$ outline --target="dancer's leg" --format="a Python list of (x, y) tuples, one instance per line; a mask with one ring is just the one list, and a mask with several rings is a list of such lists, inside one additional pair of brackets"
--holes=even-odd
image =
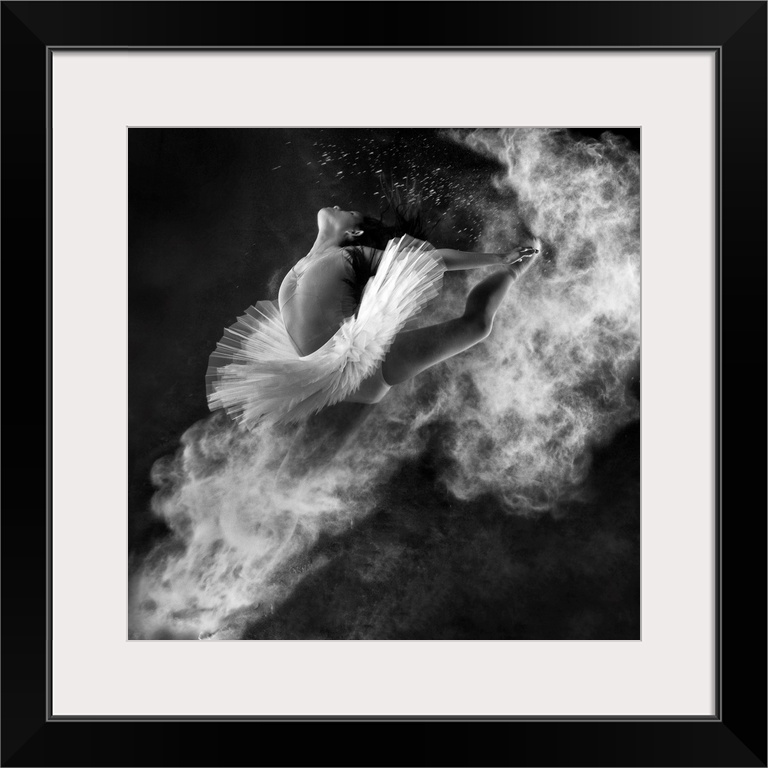
[(400, 384), (428, 368), (467, 349), (486, 338), (491, 332), (494, 317), (509, 287), (516, 277), (513, 271), (504, 270), (492, 274), (474, 287), (468, 296), (464, 314), (460, 317), (440, 324), (403, 332), (397, 336), (384, 361), (382, 371), (385, 381), (391, 385)]

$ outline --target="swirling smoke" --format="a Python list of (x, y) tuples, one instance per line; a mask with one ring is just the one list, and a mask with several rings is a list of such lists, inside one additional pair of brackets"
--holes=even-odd
[(457, 140), (498, 159), (507, 170), (495, 179), (496, 187), (516, 194), (517, 212), (499, 210), (486, 224), (484, 249), (494, 250), (519, 216), (545, 244), (545, 259), (540, 269), (526, 275), (511, 299), (509, 310), (498, 315), (494, 334), (481, 355), (455, 361), (456, 368), (470, 375), (478, 395), (472, 403), (459, 403), (448, 394), (444, 407), (458, 427), (459, 437), (453, 451), (457, 463), (448, 481), (452, 491), (462, 499), (486, 491), (501, 493), (511, 505), (527, 508), (549, 508), (563, 495), (574, 492), (588, 469), (588, 448), (610, 437), (618, 427), (637, 416), (638, 403), (628, 390), (629, 378), (638, 373), (640, 341), (640, 158), (624, 141), (605, 133), (601, 142), (574, 141), (565, 130), (515, 129), (497, 132), (484, 131), (454, 135)]
[[(275, 475), (294, 435), (266, 428), (247, 434), (218, 415), (197, 423), (185, 433), (179, 453), (155, 464), (153, 510), (172, 530), (136, 570), (131, 589), (131, 638), (238, 637), (246, 623), (270, 614), (305, 576), (326, 564), (311, 552), (319, 537), (347, 531), (376, 507), (376, 489), (402, 464), (426, 450), (428, 424), (447, 424), (441, 449), (446, 459), (436, 479), (459, 500), (493, 493), (515, 515), (555, 510), (580, 494), (593, 447), (607, 441), (621, 426), (638, 417), (639, 402), (630, 389), (638, 374), (640, 343), (640, 157), (623, 139), (604, 133), (600, 141), (577, 139), (569, 132), (547, 128), (448, 132), (449, 139), (499, 162), (500, 173), (460, 202), (483, 220), (480, 251), (508, 250), (510, 233), (526, 230), (544, 241), (544, 255), (512, 289), (497, 317), (490, 339), (394, 390), (378, 407), (350, 448), (329, 462), (324, 471), (295, 484), (276, 483)], [(477, 273), (452, 274), (443, 295), (419, 322), (424, 325), (460, 314), (468, 287), (478, 280)]]

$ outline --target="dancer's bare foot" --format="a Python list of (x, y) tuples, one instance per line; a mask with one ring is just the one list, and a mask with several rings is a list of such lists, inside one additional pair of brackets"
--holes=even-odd
[(502, 262), (507, 268), (510, 273), (516, 277), (520, 275), (524, 270), (528, 268), (536, 256), (541, 252), (542, 246), (539, 238), (533, 238), (530, 244), (524, 245), (519, 245), (503, 257)]

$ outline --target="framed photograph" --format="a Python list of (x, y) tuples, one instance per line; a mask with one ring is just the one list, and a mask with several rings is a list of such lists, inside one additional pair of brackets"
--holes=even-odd
[[(10, 285), (46, 285), (46, 506), (4, 515), (4, 765), (252, 764), (251, 735), (229, 724), (244, 720), (265, 729), (263, 764), (360, 764), (359, 753), (273, 738), (282, 723), (413, 722), (425, 729), (460, 723), (450, 734), (422, 730), (408, 758), (387, 738), (372, 763), (547, 765), (765, 765), (765, 447), (752, 425), (765, 423), (766, 3), (447, 3), (398, 4), (345, 3), (10, 3), (3, 4), (5, 234), (11, 269)], [(151, 755), (142, 746), (154, 721), (173, 731)], [(727, 361), (749, 361), (737, 387), (722, 378)], [(371, 45), (341, 44), (362, 23)], [(758, 705), (735, 681), (759, 686)], [(15, 276), (22, 263), (46, 272)]]

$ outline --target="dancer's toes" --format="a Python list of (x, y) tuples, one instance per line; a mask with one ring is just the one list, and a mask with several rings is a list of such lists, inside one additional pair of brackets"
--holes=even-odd
[(516, 278), (529, 268), (539, 254), (541, 249), (531, 245), (517, 247), (505, 257), (504, 262), (507, 272), (511, 275)]
[(514, 265), (531, 258), (533, 254), (528, 249), (518, 247), (503, 256), (502, 260), (502, 264), (507, 267)]
[(528, 270), (541, 252), (541, 241), (537, 238), (533, 238), (530, 242), (525, 245), (519, 245), (512, 249), (502, 260), (507, 272), (515, 279), (519, 277)]
[(503, 259), (503, 264), (507, 266), (518, 265), (524, 262), (531, 260), (541, 252), (541, 240), (534, 237), (530, 243), (523, 245), (519, 245), (512, 249)]

